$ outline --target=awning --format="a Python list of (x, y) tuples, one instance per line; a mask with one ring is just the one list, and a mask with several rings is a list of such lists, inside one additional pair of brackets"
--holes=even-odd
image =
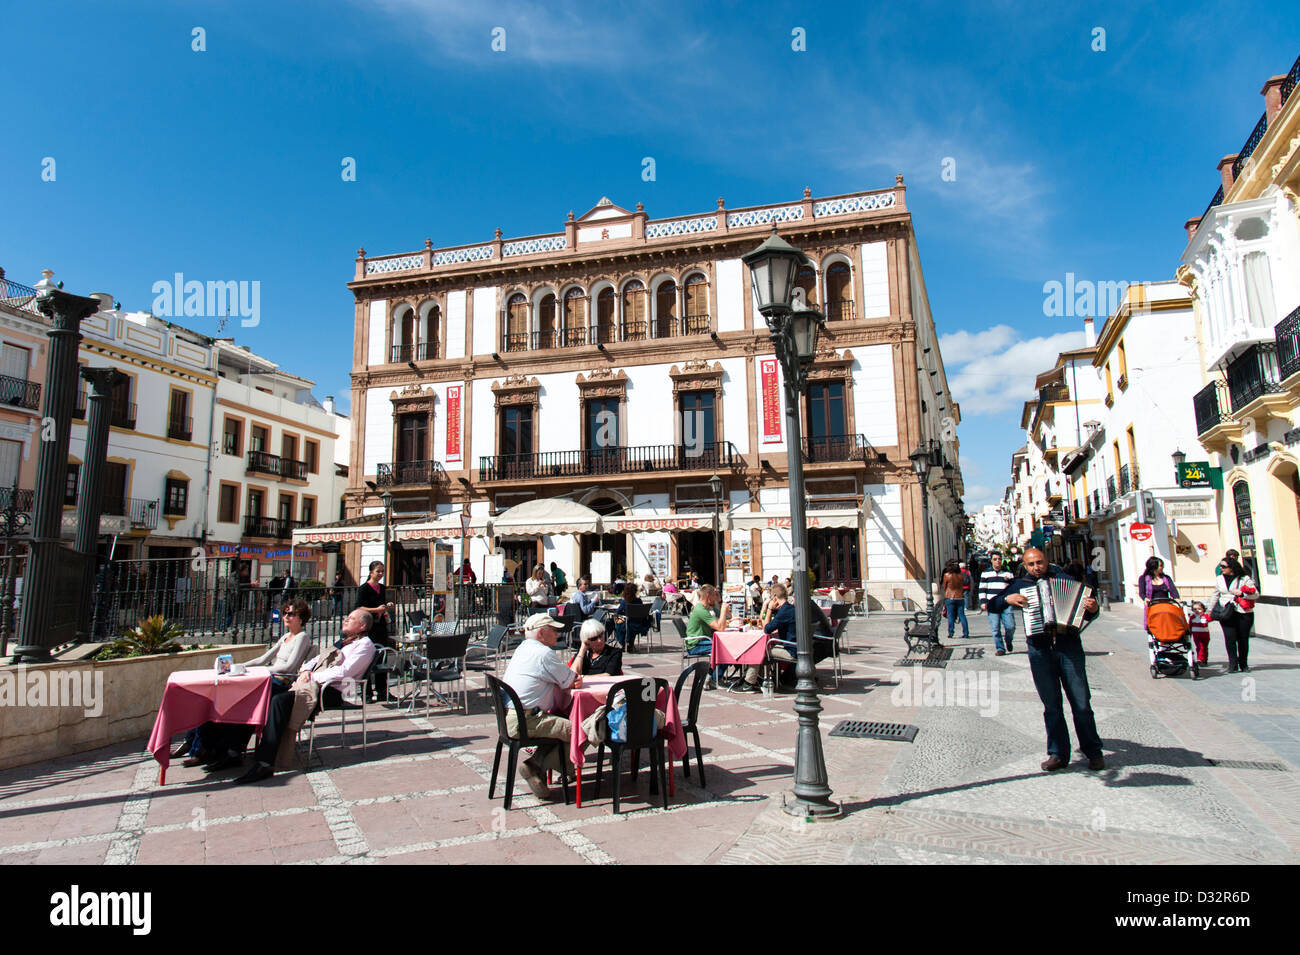
[[(384, 519), (382, 514), (373, 514), (355, 518), (293, 530), (293, 546), (333, 543), (357, 543), (382, 542), (384, 538)], [(410, 525), (413, 520), (418, 520), (428, 515), (411, 516), (405, 515), (401, 518), (393, 517), (390, 522), (390, 539), (398, 539), (399, 530)]]
[[(805, 523), (808, 528), (858, 528), (862, 518), (871, 513), (870, 498), (866, 498), (862, 509), (809, 510), (805, 512)], [(791, 519), (787, 508), (778, 511), (744, 512), (733, 512), (730, 516), (730, 526), (733, 531), (746, 531), (756, 529), (790, 529)]]
[[(442, 515), (435, 520), (403, 525), (393, 538), (400, 541), (417, 541), (459, 539), (462, 534), (462, 521), (459, 513)], [(487, 537), (490, 533), (490, 519), (485, 515), (471, 516), (467, 536), (474, 537)]]
[[(660, 517), (608, 516), (603, 518), (604, 533), (674, 531), (713, 530), (714, 526), (713, 514), (681, 514)], [(725, 526), (725, 516), (723, 520)]]
[(602, 518), (597, 512), (577, 502), (560, 498), (529, 500), (506, 510), (490, 521), (491, 535), (497, 537), (533, 537), (549, 535), (573, 535), (602, 532)]

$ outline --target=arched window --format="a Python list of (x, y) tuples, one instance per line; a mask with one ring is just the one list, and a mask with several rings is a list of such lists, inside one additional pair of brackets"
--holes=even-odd
[(437, 305), (432, 305), (426, 314), (424, 321), (424, 332), (423, 339), (417, 349), (417, 360), (432, 360), (438, 357), (440, 310)]
[(677, 332), (678, 321), (677, 302), (677, 285), (671, 280), (663, 283), (656, 289), (655, 314), (655, 328), (654, 337), (660, 338), (675, 336)]
[(597, 316), (596, 327), (597, 341), (601, 343), (608, 343), (614, 341), (616, 336), (615, 315), (616, 295), (612, 288), (606, 287), (599, 294), (597, 300)]
[(646, 297), (644, 283), (635, 279), (625, 284), (622, 296), (622, 340), (641, 340), (646, 338), (647, 331), (646, 310)]
[(685, 285), (685, 312), (684, 325), (686, 334), (704, 334), (710, 331), (709, 316), (708, 285), (706, 277), (699, 273), (694, 273), (687, 278)]
[(586, 311), (587, 299), (581, 288), (572, 288), (564, 295), (564, 312), (565, 346), (570, 347), (586, 344)]
[(505, 350), (509, 352), (527, 350), (529, 335), (527, 298), (522, 294), (516, 294), (510, 298), (507, 310), (507, 322)]
[(809, 306), (813, 306), (818, 302), (816, 273), (813, 268), (806, 266), (800, 268), (796, 275), (795, 286), (804, 290), (805, 296), (805, 301)]
[(403, 305), (395, 321), (390, 361), (396, 363), (410, 360), (414, 357), (415, 323), (415, 315), (410, 306)]
[(835, 262), (826, 270), (826, 313), (829, 320), (851, 320), (855, 317), (853, 308), (851, 274), (848, 265), (842, 262)]
[(538, 328), (536, 348), (555, 348), (556, 314), (556, 297), (552, 294), (547, 294), (540, 303), (538, 318)]

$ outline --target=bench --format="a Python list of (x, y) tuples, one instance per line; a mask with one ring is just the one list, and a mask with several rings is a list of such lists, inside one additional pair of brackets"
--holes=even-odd
[(931, 612), (918, 611), (904, 621), (904, 639), (910, 654), (922, 647), (928, 652), (940, 647), (939, 632), (942, 619), (942, 605), (936, 605)]

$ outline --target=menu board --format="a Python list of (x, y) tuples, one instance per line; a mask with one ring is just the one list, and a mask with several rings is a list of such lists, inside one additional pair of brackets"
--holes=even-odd
[(593, 584), (612, 584), (612, 553), (607, 551), (598, 551), (591, 554), (590, 575)]
[(505, 572), (504, 559), (504, 553), (487, 554), (484, 560), (481, 582), (487, 584), (495, 584), (501, 582)]
[(652, 543), (647, 547), (650, 572), (659, 580), (666, 580), (668, 576), (668, 545), (664, 543)]

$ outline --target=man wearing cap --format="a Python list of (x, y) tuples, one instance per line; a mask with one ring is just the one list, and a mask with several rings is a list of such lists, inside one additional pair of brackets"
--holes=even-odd
[[(526, 728), (530, 737), (568, 741), (572, 737), (569, 719), (551, 714), (564, 702), (565, 690), (580, 687), (582, 678), (574, 669), (562, 663), (553, 651), (563, 624), (544, 612), (529, 616), (523, 626), (526, 638), (513, 654), (502, 680), (515, 691), (526, 712)], [(550, 798), (545, 774), (547, 770), (564, 772), (561, 749), (552, 746), (539, 756), (536, 752), (521, 764), (520, 773), (532, 792), (540, 798)], [(507, 729), (513, 736), (519, 732), (517, 714), (512, 706), (507, 717)]]

